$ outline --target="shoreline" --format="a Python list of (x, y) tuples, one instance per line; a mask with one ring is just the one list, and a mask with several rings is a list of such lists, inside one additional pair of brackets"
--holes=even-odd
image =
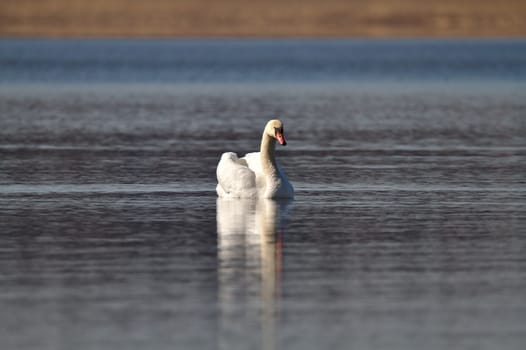
[(159, 0), (152, 2), (117, 0), (95, 0), (88, 2), (77, 0), (41, 0), (37, 2), (21, 2), (17, 0), (5, 0), (0, 3), (0, 37), (41, 37), (60, 38), (75, 37), (98, 38), (108, 37), (125, 38), (137, 37), (146, 38), (196, 38), (200, 37), (221, 38), (306, 38), (310, 37), (317, 38), (454, 38), (473, 37), (477, 38), (526, 37), (526, 2), (507, 0), (496, 2), (488, 0), (468, 0), (461, 2), (454, 0), (429, 1), (407, 0), (377, 0), (344, 2), (336, 0), (328, 0), (321, 2), (315, 0), (285, 1), (274, 0), (246, 2), (242, 0), (227, 0), (219, 2), (209, 2), (205, 0), (183, 1)]

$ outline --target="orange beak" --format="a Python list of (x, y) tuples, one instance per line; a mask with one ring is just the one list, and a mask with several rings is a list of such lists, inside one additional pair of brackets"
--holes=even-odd
[(282, 133), (278, 132), (276, 134), (277, 141), (278, 140), (281, 145), (285, 146), (287, 143)]

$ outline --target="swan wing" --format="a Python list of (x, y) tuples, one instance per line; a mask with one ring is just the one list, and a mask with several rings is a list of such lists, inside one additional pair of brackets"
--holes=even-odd
[(249, 167), (246, 160), (242, 158), (240, 159), (234, 152), (228, 152), (223, 154), (218, 164), (216, 172), (218, 183), (216, 190), (219, 197), (252, 197), (256, 196), (256, 177), (254, 172)]
[(254, 153), (249, 153), (245, 155), (242, 159), (243, 160), (247, 163), (248, 168), (254, 172), (256, 174), (262, 174), (262, 168), (261, 163), (260, 152), (252, 152)]

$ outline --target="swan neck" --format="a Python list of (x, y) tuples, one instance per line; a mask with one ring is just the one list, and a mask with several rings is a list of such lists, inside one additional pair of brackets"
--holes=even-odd
[(276, 172), (275, 150), (276, 138), (270, 137), (267, 133), (263, 133), (260, 150), (260, 155), (262, 164), (262, 168), (263, 172), (267, 174), (271, 174)]

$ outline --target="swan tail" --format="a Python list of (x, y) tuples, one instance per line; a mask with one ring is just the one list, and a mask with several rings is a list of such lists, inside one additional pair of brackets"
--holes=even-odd
[(254, 172), (248, 168), (246, 161), (238, 158), (237, 154), (231, 152), (227, 152), (222, 155), (218, 165), (216, 173), (218, 182), (216, 189), (218, 196), (223, 197), (252, 197), (256, 195), (256, 181)]

